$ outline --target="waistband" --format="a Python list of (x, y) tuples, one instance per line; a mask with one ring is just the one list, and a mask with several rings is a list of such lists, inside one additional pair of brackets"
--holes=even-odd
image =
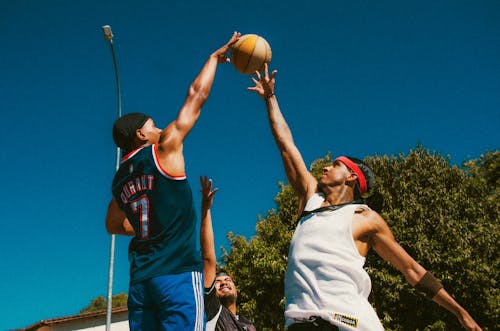
[(339, 331), (338, 327), (319, 317), (313, 316), (306, 320), (299, 321), (290, 325), (287, 329), (289, 331), (307, 331), (311, 330), (318, 331)]

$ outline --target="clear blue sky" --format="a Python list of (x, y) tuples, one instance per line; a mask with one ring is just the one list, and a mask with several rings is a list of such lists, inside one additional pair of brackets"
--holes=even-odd
[[(110, 50), (103, 37), (101, 25), (112, 25), (121, 80), (123, 112), (141, 111), (151, 115), (159, 125), (165, 126), (175, 117), (189, 85), (211, 52), (226, 42), (234, 30), (263, 35), (273, 49), (272, 68), (278, 69), (276, 93), (307, 164), (329, 152), (359, 156), (407, 153), (418, 144), (449, 157), (457, 164), (500, 146), (500, 1), (491, 1), (191, 1), (124, 1), (2, 0), (0, 8), (0, 104), (2, 117), (1, 150), (3, 233), (0, 250), (1, 329), (24, 327), (40, 320), (75, 314), (97, 296), (106, 295), (110, 238), (104, 230), (104, 217), (110, 196), (110, 183), (115, 171), (115, 150), (110, 131), (116, 116), (116, 90)], [(198, 122), (185, 144), (186, 169), (199, 207), (199, 175), (211, 175), (220, 190), (215, 200), (214, 215), (217, 248), (228, 244), (224, 236), (229, 230), (251, 238), (257, 218), (276, 206), (273, 199), (278, 190), (278, 182), (285, 179), (279, 155), (270, 134), (263, 102), (245, 89), (252, 81), (228, 65), (219, 67), (211, 95)], [(128, 291), (127, 238), (118, 237), (116, 247), (114, 293)]]

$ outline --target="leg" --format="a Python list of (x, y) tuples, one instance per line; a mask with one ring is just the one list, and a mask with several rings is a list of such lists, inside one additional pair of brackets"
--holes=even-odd
[(141, 282), (141, 283), (130, 285), (129, 290), (128, 302), (127, 302), (129, 314), (129, 323), (130, 331), (142, 331), (157, 330), (156, 313), (155, 307), (151, 304), (146, 282)]
[(179, 274), (168, 275), (157, 277), (151, 280), (152, 291), (154, 291), (155, 301), (158, 307), (158, 315), (161, 331), (183, 331), (187, 330), (202, 331), (204, 327), (203, 287), (202, 276), (201, 272), (187, 272)]

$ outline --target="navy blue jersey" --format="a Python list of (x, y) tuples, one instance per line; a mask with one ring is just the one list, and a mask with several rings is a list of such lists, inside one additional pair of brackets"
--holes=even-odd
[(112, 189), (113, 195), (135, 230), (135, 236), (131, 241), (129, 246), (130, 278), (132, 283), (167, 274), (173, 274), (190, 271), (201, 271), (201, 253), (197, 250), (196, 215), (191, 189), (185, 176), (172, 176), (167, 173), (160, 166), (156, 152), (156, 145), (152, 145), (134, 151), (123, 158), (120, 167), (113, 180)]

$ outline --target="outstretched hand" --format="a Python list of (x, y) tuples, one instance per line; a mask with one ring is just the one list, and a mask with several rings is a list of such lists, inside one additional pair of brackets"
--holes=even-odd
[(252, 80), (256, 86), (252, 87), (248, 87), (247, 90), (256, 92), (260, 97), (266, 100), (273, 96), (274, 94), (275, 77), (277, 73), (277, 70), (272, 71), (271, 76), (269, 76), (268, 65), (266, 62), (264, 65), (264, 76), (261, 76), (260, 72), (256, 70), (255, 74), (258, 78), (252, 77)]
[(227, 57), (227, 53), (231, 48), (238, 40), (240, 38), (241, 34), (240, 32), (235, 31), (232, 36), (226, 44), (215, 51), (215, 52), (211, 55), (216, 57), (218, 61), (218, 63), (227, 63), (231, 60)]
[(215, 194), (218, 190), (218, 188), (212, 189), (212, 183), (213, 185), (212, 179), (208, 179), (208, 177), (204, 176), (200, 176), (200, 180), (201, 188), (200, 192), (202, 193), (202, 205), (203, 209), (207, 210), (211, 208), (213, 202), (213, 198)]

